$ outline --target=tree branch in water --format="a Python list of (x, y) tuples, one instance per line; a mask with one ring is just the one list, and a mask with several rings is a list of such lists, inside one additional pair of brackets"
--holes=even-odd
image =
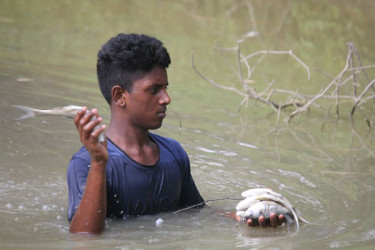
[[(225, 90), (234, 92), (242, 97), (239, 107), (248, 104), (249, 98), (270, 106), (277, 114), (276, 128), (278, 127), (281, 111), (293, 106), (294, 110), (289, 113), (288, 123), (296, 116), (308, 110), (313, 106), (317, 108), (328, 110), (324, 119), (324, 124), (333, 105), (336, 111), (336, 118), (339, 118), (339, 108), (341, 100), (352, 102), (350, 117), (352, 119), (357, 108), (371, 100), (375, 100), (375, 79), (370, 80), (367, 74), (366, 70), (375, 68), (375, 65), (362, 66), (359, 54), (352, 42), (347, 42), (348, 50), (345, 66), (337, 76), (333, 78), (329, 84), (321, 89), (317, 94), (313, 95), (303, 94), (296, 90), (291, 90), (279, 88), (273, 88), (274, 80), (268, 83), (265, 89), (258, 93), (253, 86), (248, 85), (254, 83), (252, 76), (257, 66), (262, 62), (266, 55), (287, 55), (291, 57), (307, 71), (307, 79), (310, 80), (311, 76), (310, 70), (306, 63), (294, 54), (292, 50), (281, 51), (273, 50), (259, 50), (245, 56), (241, 51), (241, 44), (245, 40), (239, 39), (236, 47), (225, 48), (215, 45), (215, 47), (225, 59), (222, 53), (223, 51), (236, 53), (236, 66), (231, 65), (226, 59), (226, 63), (238, 78), (241, 85), (242, 89), (216, 82), (208, 77), (196, 68), (195, 64), (193, 50), (191, 56), (192, 68), (200, 77), (214, 86)], [(348, 90), (343, 88), (351, 82), (352, 85), (350, 93), (341, 94), (341, 89)], [(359, 77), (361, 72), (367, 81), (366, 86), (361, 86)], [(332, 100), (333, 104), (324, 105), (317, 102), (322, 99), (327, 100)], [(260, 56), (254, 65), (251, 65), (248, 60)], [(282, 101), (274, 99), (275, 94), (285, 96)], [(362, 112), (369, 127), (372, 126), (371, 120)], [(354, 57), (356, 57), (358, 66), (355, 66)], [(372, 89), (373, 94), (369, 94)], [(330, 94), (328, 92), (332, 90)]]

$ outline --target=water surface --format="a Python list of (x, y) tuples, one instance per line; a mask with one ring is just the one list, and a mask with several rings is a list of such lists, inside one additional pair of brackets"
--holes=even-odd
[[(347, 52), (346, 42), (352, 41), (361, 55), (362, 65), (375, 64), (373, 24), (374, 20), (372, 1), (101, 1), (10, 1), (0, 0), (0, 108), (1, 112), (0, 199), (0, 248), (103, 248), (144, 249), (191, 248), (195, 249), (270, 248), (281, 249), (304, 248), (370, 248), (375, 242), (374, 190), (375, 186), (375, 154), (374, 131), (366, 125), (363, 117), (368, 116), (373, 124), (374, 109), (371, 104), (364, 106), (351, 123), (344, 103), (338, 120), (332, 110), (326, 118), (327, 110), (315, 108), (297, 117), (289, 125), (286, 121), (291, 110), (283, 112), (275, 132), (277, 116), (270, 107), (253, 101), (239, 110), (240, 96), (211, 86), (192, 70), (190, 56), (193, 49), (197, 67), (215, 81), (238, 87), (238, 78), (227, 65), (235, 62), (235, 54), (225, 54), (229, 61), (224, 61), (214, 46), (234, 47), (241, 36), (253, 30), (260, 34), (242, 43), (244, 54), (260, 50), (291, 50), (310, 67), (312, 77), (309, 81), (303, 67), (287, 56), (267, 56), (254, 73), (255, 89), (264, 89), (273, 78), (277, 87), (315, 94), (344, 68)], [(157, 133), (179, 140), (190, 156), (193, 177), (204, 199), (239, 198), (241, 192), (252, 187), (270, 187), (286, 196), (312, 224), (302, 226), (299, 232), (282, 227), (275, 229), (248, 228), (216, 213), (221, 210), (234, 211), (237, 201), (225, 200), (209, 203), (206, 209), (139, 217), (122, 221), (108, 221), (105, 233), (96, 237), (75, 236), (68, 234), (66, 168), (71, 156), (81, 146), (72, 121), (64, 118), (49, 117), (20, 121), (14, 120), (22, 114), (10, 105), (21, 105), (45, 109), (72, 104), (98, 108), (108, 124), (109, 117), (108, 107), (98, 90), (95, 72), (96, 54), (102, 44), (120, 32), (145, 33), (157, 37), (164, 42), (172, 57), (172, 64), (168, 70), (172, 102), (163, 126)], [(161, 227), (154, 225), (157, 218), (164, 218)], [(367, 72), (372, 80), (375, 76), (374, 69)]]

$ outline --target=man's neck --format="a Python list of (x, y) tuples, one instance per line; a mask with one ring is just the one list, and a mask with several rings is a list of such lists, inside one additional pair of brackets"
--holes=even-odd
[(111, 122), (106, 132), (106, 136), (122, 150), (129, 156), (134, 160), (144, 165), (154, 165), (159, 158), (159, 150), (157, 145), (151, 139), (149, 135), (149, 131), (137, 128), (130, 127), (122, 123), (116, 123), (111, 121)]

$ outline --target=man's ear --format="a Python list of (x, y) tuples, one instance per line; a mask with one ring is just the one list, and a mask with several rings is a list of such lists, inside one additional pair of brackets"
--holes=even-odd
[(124, 107), (126, 106), (126, 102), (125, 97), (126, 90), (124, 90), (121, 86), (117, 85), (116, 85), (112, 87), (111, 92), (112, 96), (112, 100), (117, 106)]

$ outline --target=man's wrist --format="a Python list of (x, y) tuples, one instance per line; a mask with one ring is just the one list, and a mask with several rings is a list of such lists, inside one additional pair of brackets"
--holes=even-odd
[(107, 162), (108, 160), (104, 158), (98, 157), (96, 158), (92, 158), (91, 162), (91, 166), (98, 167), (106, 167)]

